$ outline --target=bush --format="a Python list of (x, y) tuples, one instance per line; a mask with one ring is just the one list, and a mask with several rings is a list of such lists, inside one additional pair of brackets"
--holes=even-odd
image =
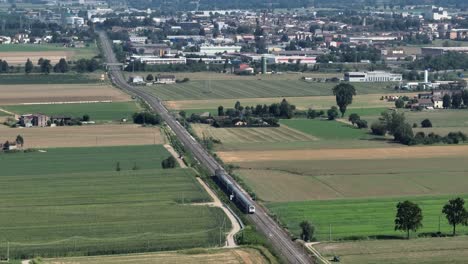
[(356, 124), (359, 129), (368, 128), (368, 124), (366, 120), (362, 120), (361, 119), (357, 120)]
[(328, 120), (335, 120), (339, 115), (338, 110), (336, 106), (332, 106), (327, 112)]
[(432, 124), (430, 120), (428, 119), (424, 119), (421, 123), (421, 127), (426, 128), (432, 127)]
[(383, 124), (379, 122), (374, 122), (373, 124), (372, 122), (371, 128), (372, 134), (376, 135), (383, 136), (386, 134), (386, 129), (387, 131), (385, 124)]
[(400, 98), (396, 100), (395, 103), (395, 107), (398, 108), (403, 108), (405, 104), (404, 100)]
[(358, 120), (360, 120), (360, 116), (358, 114), (354, 113), (353, 113), (349, 115), (348, 121), (350, 121), (353, 125), (357, 123)]
[(161, 164), (162, 168), (165, 169), (175, 168), (176, 166), (176, 161), (174, 157), (172, 156), (168, 157), (168, 158), (163, 160)]

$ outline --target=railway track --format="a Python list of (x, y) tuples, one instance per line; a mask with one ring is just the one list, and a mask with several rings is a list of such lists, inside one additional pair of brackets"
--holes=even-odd
[[(144, 101), (151, 107), (153, 111), (157, 112), (176, 135), (185, 148), (189, 149), (197, 160), (206, 167), (214, 174), (216, 169), (223, 169), (221, 165), (211, 156), (167, 110), (160, 99), (153, 95), (136, 87), (129, 85), (125, 79), (119, 66), (114, 65), (118, 62), (113, 51), (111, 44), (105, 32), (99, 31), (99, 35), (106, 60), (108, 64), (108, 73), (111, 80), (115, 85), (133, 95), (138, 97)], [(292, 241), (286, 231), (279, 226), (267, 213), (265, 209), (255, 201), (256, 213), (248, 216), (252, 222), (271, 242), (275, 249), (282, 259), (288, 263), (295, 263), (302, 264), (313, 263), (312, 258), (308, 255), (303, 247)], [(231, 181), (245, 194), (250, 197), (237, 183), (233, 178), (229, 176)]]

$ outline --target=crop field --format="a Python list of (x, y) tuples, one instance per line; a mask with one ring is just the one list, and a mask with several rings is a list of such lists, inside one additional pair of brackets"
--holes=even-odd
[(72, 102), (103, 101), (123, 102), (131, 100), (130, 96), (106, 83), (96, 83), (92, 84), (33, 84), (11, 85), (0, 85), (0, 105), (11, 105), (29, 103), (49, 103)]
[[(210, 201), (210, 197), (197, 182), (194, 171), (187, 169), (160, 170), (161, 160), (170, 155), (162, 145), (152, 146), (82, 148), (60, 148), (34, 152), (5, 154), (0, 155), (0, 184), (4, 190), (0, 193), (0, 206), (2, 213), (0, 220), (0, 256), (5, 257), (7, 240), (10, 246), (10, 257), (16, 258), (37, 255), (48, 256), (83, 255), (138, 252), (212, 246), (220, 244), (220, 232), (228, 231), (230, 222), (225, 220), (223, 212), (217, 208), (198, 206), (190, 206), (189, 203)], [(120, 163), (120, 171), (116, 170), (116, 163)]]
[[(211, 100), (186, 100), (166, 101), (165, 104), (169, 109), (177, 110), (200, 109), (212, 109), (216, 110), (219, 105), (221, 105), (225, 108), (232, 108), (238, 100), (243, 106), (254, 106), (258, 104), (266, 104), (279, 103), (282, 98), (269, 97), (267, 98), (244, 98)], [(314, 109), (329, 109), (331, 106), (336, 105), (336, 100), (334, 96), (306, 96), (302, 97), (285, 97), (285, 99), (292, 104), (296, 105), (297, 108), (303, 110), (311, 108)], [(394, 107), (394, 103), (385, 101), (379, 99), (385, 94), (362, 94), (354, 96), (353, 100), (353, 104), (350, 105), (348, 111), (352, 111), (354, 109), (367, 109), (371, 108), (386, 109), (390, 107)]]
[(465, 263), (468, 256), (468, 236), (459, 236), (457, 237), (427, 238), (422, 238), (409, 240), (384, 240), (378, 241), (374, 240), (349, 242), (323, 243), (313, 246), (327, 259), (332, 259), (335, 255), (340, 256), (340, 262), (346, 264), (363, 264), (368, 263), (397, 264), (448, 263), (460, 264)]
[(124, 118), (128, 120), (132, 118), (132, 114), (140, 110), (140, 106), (135, 102), (116, 102), (114, 103), (85, 103), (63, 104), (30, 105), (20, 105), (2, 106), (1, 108), (11, 112), (19, 114), (36, 113), (42, 113), (51, 116), (58, 116), (65, 115), (63, 116), (81, 117), (87, 113), (92, 121), (118, 121)]
[(346, 160), (342, 159), (316, 160), (312, 159), (306, 160), (295, 159), (296, 155), (289, 153), (289, 158), (286, 157), (282, 160), (272, 160), (264, 161), (253, 158), (249, 161), (233, 163), (241, 167), (236, 172), (246, 183), (254, 189), (258, 197), (267, 202), (301, 201), (306, 200), (386, 197), (432, 195), (446, 195), (456, 193), (468, 193), (468, 181), (466, 177), (468, 170), (465, 165), (468, 155), (464, 149), (465, 153), (461, 153), (452, 157), (414, 158), (404, 158), (389, 159), (379, 158), (379, 154), (374, 154), (375, 159)]
[(161, 161), (170, 155), (162, 145), (148, 145), (146, 146), (120, 146), (98, 147), (68, 148), (50, 148), (39, 151), (19, 153), (6, 153), (0, 154), (0, 163), (2, 168), (0, 175), (16, 176), (33, 175), (39, 174), (46, 175), (58, 173), (101, 172), (114, 172), (118, 161), (122, 171), (131, 170), (135, 163), (141, 169), (161, 169)]
[(135, 264), (133, 263), (148, 264), (156, 263), (165, 264), (179, 263), (194, 264), (216, 264), (221, 262), (225, 264), (249, 264), (253, 263), (264, 264), (270, 263), (258, 250), (251, 248), (239, 248), (237, 249), (209, 250), (198, 249), (176, 252), (153, 253), (109, 256), (81, 257), (76, 257), (56, 259), (45, 259), (44, 263), (49, 264), (112, 264), (116, 263), (127, 264)]
[(99, 82), (99, 74), (76, 74), (78, 73), (71, 74), (67, 73), (63, 74), (58, 74), (52, 73), (47, 75), (43, 74), (2, 74), (2, 81), (0, 85), (9, 85), (32, 84), (36, 85), (41, 84), (84, 84), (95, 83)]
[(22, 135), (25, 141), (24, 148), (46, 148), (69, 147), (84, 147), (107, 146), (140, 145), (163, 144), (163, 139), (160, 132), (159, 127), (154, 128), (150, 127), (141, 127), (137, 125), (104, 125), (65, 126), (37, 128), (11, 128), (4, 126), (0, 126), (0, 142), (4, 142), (7, 140), (14, 140), (18, 134)]
[(69, 60), (75, 60), (83, 58), (91, 58), (97, 55), (98, 51), (96, 45), (90, 45), (89, 47), (79, 48), (70, 48), (59, 45), (47, 44), (13, 44), (9, 45), (0, 45), (0, 59), (5, 60), (11, 65), (19, 64), (23, 65), (28, 58), (34, 63), (38, 61), (40, 58), (49, 59), (53, 63), (55, 63), (62, 58)]
[(312, 136), (290, 128), (286, 126), (271, 128), (215, 128), (209, 125), (199, 124), (194, 124), (192, 126), (196, 133), (200, 138), (207, 137), (207, 138), (211, 137), (215, 139), (219, 140), (223, 143), (260, 143), (283, 142), (306, 141), (312, 141), (317, 140)]
[[(281, 220), (295, 235), (299, 235), (299, 223), (304, 220), (309, 220), (316, 228), (316, 239), (324, 241), (329, 240), (330, 226), (331, 224), (331, 230), (332, 240), (351, 238), (378, 237), (393, 236), (402, 237), (406, 236), (404, 232), (394, 231), (394, 222), (396, 211), (396, 204), (400, 201), (408, 199), (420, 205), (422, 209), (423, 217), (423, 228), (417, 233), (434, 232), (438, 232), (439, 216), (441, 217), (440, 221), (442, 233), (451, 233), (451, 227), (442, 215), (441, 211), (444, 204), (450, 199), (456, 197), (455, 193), (449, 196), (430, 196), (387, 198), (381, 199), (343, 199), (323, 201), (314, 201), (292, 202), (272, 203), (266, 204), (272, 213), (276, 214)], [(458, 226), (458, 233), (468, 233), (468, 227)], [(461, 197), (468, 198), (466, 194)]]
[[(164, 100), (180, 100), (213, 99), (260, 98), (283, 97), (318, 96), (332, 95), (332, 89), (337, 83), (311, 83), (300, 80), (225, 80), (207, 81), (198, 80), (180, 84), (145, 87), (148, 91)], [(355, 85), (358, 94), (376, 94), (389, 93), (394, 92), (392, 83), (360, 83)]]
[(229, 228), (229, 221), (225, 221), (223, 212), (217, 208), (200, 206), (191, 206), (186, 203), (209, 201), (209, 197), (197, 183), (193, 171), (186, 169), (174, 169), (172, 170), (144, 170), (120, 172), (89, 172), (4, 176), (0, 177), (4, 190), (0, 196), (3, 200), (2, 209), (0, 244), (0, 252), (6, 252), (5, 243), (10, 241), (10, 256), (17, 257), (36, 254), (46, 256), (78, 255), (137, 252), (210, 246), (219, 245), (220, 227)]

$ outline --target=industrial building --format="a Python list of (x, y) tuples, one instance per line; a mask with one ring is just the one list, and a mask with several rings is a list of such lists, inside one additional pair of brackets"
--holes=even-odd
[(231, 53), (238, 52), (241, 50), (241, 46), (201, 46), (200, 49), (200, 54), (209, 55), (215, 55), (221, 53)]
[(148, 64), (149, 65), (171, 64), (186, 64), (186, 58), (184, 57), (175, 58), (177, 57), (162, 58), (157, 56), (144, 56), (134, 55), (130, 57), (130, 61), (133, 60)]
[(402, 81), (402, 74), (396, 74), (380, 71), (375, 71), (371, 72), (346, 72), (344, 75), (344, 80), (350, 82), (398, 82)]

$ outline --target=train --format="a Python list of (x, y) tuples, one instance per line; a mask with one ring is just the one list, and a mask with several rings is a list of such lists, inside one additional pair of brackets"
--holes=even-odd
[(221, 169), (217, 169), (215, 172), (215, 176), (216, 176), (219, 182), (228, 194), (231, 201), (235, 201), (244, 212), (251, 214), (255, 213), (255, 206), (252, 200), (235, 185), (229, 178), (229, 177), (225, 171)]

